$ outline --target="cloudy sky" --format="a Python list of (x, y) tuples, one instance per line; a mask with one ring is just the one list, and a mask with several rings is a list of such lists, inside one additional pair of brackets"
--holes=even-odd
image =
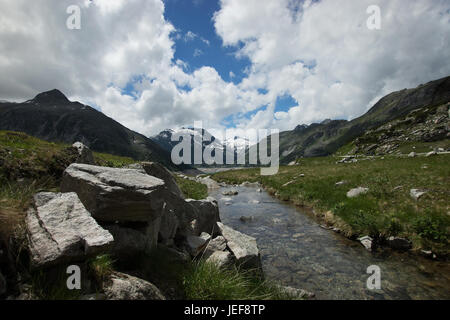
[[(251, 128), (275, 128), (286, 131), (299, 124), (317, 122), (326, 119), (351, 119), (362, 114), (380, 98), (391, 91), (412, 87), (431, 80), (450, 75), (450, 1), (446, 0), (244, 0), (20, 0), (0, 0), (0, 100), (24, 101), (43, 91), (58, 88), (70, 98), (91, 105), (130, 128), (147, 135), (153, 135), (166, 128), (193, 125), (194, 121), (203, 120), (206, 128)], [(81, 30), (71, 30), (66, 27), (69, 5), (78, 5), (81, 10)], [(370, 15), (365, 10), (375, 3), (381, 10), (381, 30), (369, 30), (366, 23)]]

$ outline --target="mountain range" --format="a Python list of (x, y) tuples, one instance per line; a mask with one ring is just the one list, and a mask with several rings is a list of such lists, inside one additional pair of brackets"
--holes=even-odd
[[(235, 158), (239, 152), (249, 152), (248, 141), (241, 137), (221, 141), (203, 129), (185, 128), (165, 130), (150, 138), (129, 129), (90, 106), (68, 100), (58, 89), (41, 93), (30, 100), (20, 103), (0, 101), (0, 130), (20, 131), (47, 141), (71, 143), (79, 140), (95, 151), (131, 157), (137, 160), (157, 161), (173, 169), (189, 169), (190, 165), (175, 166), (171, 160), (171, 150), (178, 142), (172, 140), (172, 135), (182, 133), (190, 136), (199, 135), (210, 137), (209, 141), (202, 141), (202, 151), (211, 144), (219, 150), (230, 150), (229, 146), (234, 143), (236, 147), (234, 151)], [(350, 121), (344, 120), (325, 120), (320, 123), (298, 125), (294, 130), (280, 132), (280, 164), (286, 164), (302, 157), (328, 156), (368, 132), (397, 119), (403, 119), (417, 109), (436, 110), (436, 107), (450, 102), (450, 76), (420, 85), (416, 88), (397, 91), (389, 94), (382, 98), (363, 115)], [(446, 138), (447, 128), (437, 128), (440, 137)], [(193, 151), (197, 142), (192, 138), (191, 148), (192, 154), (191, 163), (194, 163)], [(267, 143), (269, 136), (249, 148), (259, 148), (260, 143)]]
[(177, 167), (172, 164), (169, 152), (152, 140), (125, 127), (116, 121), (93, 108), (78, 102), (69, 101), (65, 95), (59, 90), (55, 89), (37, 95), (33, 99), (20, 103), (0, 101), (0, 130), (20, 131), (44, 140), (71, 144), (77, 141), (82, 142), (94, 151), (131, 157), (137, 160), (156, 161), (174, 169), (182, 169), (188, 166)]
[[(450, 102), (450, 77), (447, 77), (429, 82), (412, 89), (405, 89), (391, 93), (383, 97), (363, 115), (350, 121), (344, 120), (326, 120), (320, 123), (315, 123), (308, 125), (298, 125), (294, 130), (281, 132), (279, 137), (280, 141), (280, 163), (285, 164), (292, 162), (301, 157), (315, 157), (331, 155), (343, 146), (363, 135), (366, 131), (377, 128), (388, 122), (405, 117), (412, 111), (426, 107), (431, 108)], [(267, 143), (267, 139), (263, 139), (260, 143)]]

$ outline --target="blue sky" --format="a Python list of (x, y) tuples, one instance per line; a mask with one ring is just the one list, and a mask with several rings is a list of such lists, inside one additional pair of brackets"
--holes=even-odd
[[(247, 57), (243, 56), (236, 57), (236, 53), (242, 46), (242, 44), (235, 46), (224, 46), (222, 40), (215, 32), (213, 17), (215, 12), (219, 11), (220, 8), (219, 1), (213, 0), (165, 0), (165, 17), (169, 22), (173, 24), (177, 31), (172, 38), (175, 42), (175, 50), (174, 61), (180, 60), (185, 62), (189, 65), (185, 70), (188, 74), (204, 66), (211, 66), (219, 73), (223, 80), (239, 84), (248, 74), (248, 70), (251, 66), (251, 62)], [(282, 111), (286, 112), (292, 107), (298, 105), (296, 101), (290, 94), (285, 94), (277, 98), (275, 108), (275, 112)], [(234, 127), (238, 120), (244, 118), (251, 118), (256, 112), (267, 108), (264, 106), (252, 111), (244, 114), (240, 113), (226, 117), (221, 123), (227, 127)], [(259, 92), (264, 94), (268, 91), (264, 88), (260, 88)]]
[[(204, 66), (211, 66), (219, 73), (224, 81), (238, 83), (246, 76), (245, 71), (251, 64), (249, 58), (243, 57), (238, 59), (235, 55), (237, 48), (228, 46), (224, 47), (221, 39), (216, 33), (214, 27), (213, 16), (220, 8), (218, 1), (214, 0), (165, 0), (165, 17), (169, 22), (173, 24), (177, 31), (171, 38), (176, 42), (174, 59), (186, 62), (190, 66), (185, 71), (189, 73)], [(196, 35), (193, 39), (186, 37), (189, 31)], [(230, 77), (230, 71), (234, 75)]]

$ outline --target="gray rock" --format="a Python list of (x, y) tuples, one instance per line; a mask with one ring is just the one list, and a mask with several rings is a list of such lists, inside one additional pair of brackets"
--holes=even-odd
[(147, 247), (153, 247), (154, 245), (150, 239), (150, 244), (144, 232), (141, 232), (134, 229), (118, 226), (120, 225), (109, 225), (103, 227), (111, 233), (114, 238), (114, 245), (111, 251), (115, 256), (124, 261), (137, 255), (145, 252)]
[(240, 222), (241, 221), (245, 223), (246, 222), (250, 222), (254, 220), (254, 216), (241, 216), (240, 218)]
[(428, 157), (432, 156), (437, 155), (437, 152), (435, 151), (430, 151), (432, 152), (428, 152), (426, 155), (426, 157)]
[(345, 184), (348, 182), (344, 181), (340, 181), (335, 183), (336, 186), (340, 186)]
[(260, 254), (257, 246), (256, 239), (252, 237), (239, 232), (219, 222), (217, 224), (219, 228), (221, 234), (225, 239), (227, 241), (227, 245), (231, 252), (234, 256), (236, 258), (237, 264), (245, 268), (257, 269), (261, 268)]
[(208, 262), (216, 264), (220, 268), (228, 266), (233, 264), (234, 262), (233, 257), (231, 253), (227, 251), (214, 251), (206, 260), (206, 262)]
[(6, 280), (0, 270), (0, 297), (4, 295), (6, 292), (7, 291)]
[(420, 200), (418, 199), (426, 193), (427, 192), (423, 191), (422, 191), (418, 189), (411, 189), (410, 192), (410, 196), (415, 200)]
[(356, 188), (355, 188), (348, 191), (346, 195), (347, 195), (348, 198), (351, 198), (356, 197), (363, 194), (366, 194), (369, 190), (368, 188), (360, 187)]
[(211, 239), (211, 235), (205, 232), (203, 232), (200, 234), (200, 238), (204, 239), (206, 241), (210, 241)]
[(261, 191), (262, 193), (262, 189), (260, 188), (259, 187), (256, 191), (260, 193)]
[(408, 158), (409, 156), (411, 158), (416, 157), (416, 153), (414, 152), (412, 152), (408, 154)]
[(34, 206), (28, 210), (26, 218), (26, 225), (28, 234), (32, 265), (35, 267), (41, 267), (58, 263), (71, 261), (95, 255), (109, 250), (112, 245), (114, 240), (112, 235), (106, 230), (100, 227), (83, 205), (75, 193), (46, 193), (39, 193), (34, 196)]
[(103, 286), (103, 290), (108, 300), (165, 300), (165, 298), (158, 288), (151, 283), (141, 279), (125, 274), (117, 272), (114, 272), (109, 279), (105, 282)]
[[(166, 203), (163, 203), (163, 213), (160, 220), (159, 237), (159, 241), (167, 245), (171, 245), (176, 235), (179, 225), (180, 225), (180, 221), (175, 212), (175, 209)], [(186, 226), (185, 229), (190, 227)], [(187, 233), (186, 229), (184, 233)]]
[(358, 238), (358, 241), (369, 251), (373, 250), (372, 249), (372, 243), (373, 239), (371, 237), (367, 236), (363, 236), (363, 237)]
[(412, 246), (411, 242), (408, 239), (390, 236), (387, 240), (387, 245), (393, 249), (398, 250), (404, 251), (409, 250)]
[(145, 222), (151, 221), (161, 217), (163, 210), (164, 199), (170, 198), (172, 193), (168, 191), (163, 180), (145, 174), (138, 170), (101, 167), (81, 164), (72, 164), (64, 171), (61, 187), (62, 192), (76, 192), (78, 196), (86, 208), (96, 220), (104, 222), (113, 222), (117, 221), (126, 222), (140, 221)]
[(227, 244), (225, 238), (222, 236), (217, 236), (217, 237), (209, 241), (209, 242), (206, 247), (204, 254), (203, 254), (205, 258), (206, 258), (213, 254), (214, 252), (219, 251), (225, 251)]
[(228, 191), (224, 191), (223, 190), (222, 195), (228, 196), (231, 196), (238, 195), (238, 191), (236, 190), (230, 190)]
[(164, 181), (168, 189), (179, 197), (184, 199), (184, 195), (177, 184), (175, 179), (171, 172), (162, 165), (156, 162), (143, 162), (139, 163), (133, 164), (127, 167), (133, 169), (143, 170), (147, 174), (154, 177), (158, 178)]
[(94, 165), (95, 163), (93, 155), (91, 150), (81, 142), (76, 142), (71, 146), (76, 149), (78, 153), (78, 156), (75, 162), (77, 163), (84, 164), (89, 164)]
[(204, 238), (196, 236), (188, 236), (186, 239), (186, 247), (189, 253), (194, 257), (201, 253), (206, 247), (206, 246), (208, 242)]
[(289, 286), (280, 286), (282, 285), (278, 286), (281, 291), (291, 297), (298, 299), (310, 299), (315, 297), (315, 294), (311, 292), (301, 289), (294, 288)]
[(204, 178), (195, 179), (199, 182), (206, 185), (208, 189), (212, 190), (215, 189), (219, 189), (220, 187), (220, 185), (215, 181), (209, 177), (202, 177)]
[(216, 222), (220, 222), (219, 209), (217, 201), (213, 197), (209, 197), (203, 200), (199, 200), (187, 199), (186, 202), (194, 208), (196, 213), (196, 221), (194, 225), (194, 234), (199, 235), (203, 232), (213, 235), (217, 235), (218, 233)]

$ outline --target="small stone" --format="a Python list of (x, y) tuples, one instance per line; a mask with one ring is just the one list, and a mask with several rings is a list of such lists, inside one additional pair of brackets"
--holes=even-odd
[(411, 243), (408, 239), (396, 237), (394, 237), (392, 236), (388, 238), (387, 241), (388, 246), (392, 248), (392, 249), (404, 251), (408, 250), (412, 247)]
[(366, 194), (369, 190), (368, 188), (360, 187), (356, 188), (355, 188), (348, 191), (346, 195), (347, 195), (348, 198), (351, 198), (356, 197), (363, 194)]
[(416, 157), (416, 153), (414, 152), (412, 152), (408, 154), (408, 158), (409, 156), (411, 158)]
[(415, 200), (420, 200), (418, 199), (426, 193), (427, 192), (423, 191), (422, 191), (418, 189), (411, 189), (410, 192), (410, 196)]
[(373, 239), (371, 237), (367, 236), (363, 236), (363, 237), (358, 238), (358, 241), (369, 251), (373, 250), (372, 249), (372, 243)]
[(229, 196), (231, 196), (238, 195), (238, 191), (234, 190), (229, 190), (231, 191), (226, 191), (222, 192), (222, 195)]
[(254, 220), (254, 216), (241, 216), (240, 219), (240, 221), (245, 222), (250, 222)]
[(346, 181), (338, 181), (340, 182), (336, 182), (335, 185), (338, 186), (346, 184)]

